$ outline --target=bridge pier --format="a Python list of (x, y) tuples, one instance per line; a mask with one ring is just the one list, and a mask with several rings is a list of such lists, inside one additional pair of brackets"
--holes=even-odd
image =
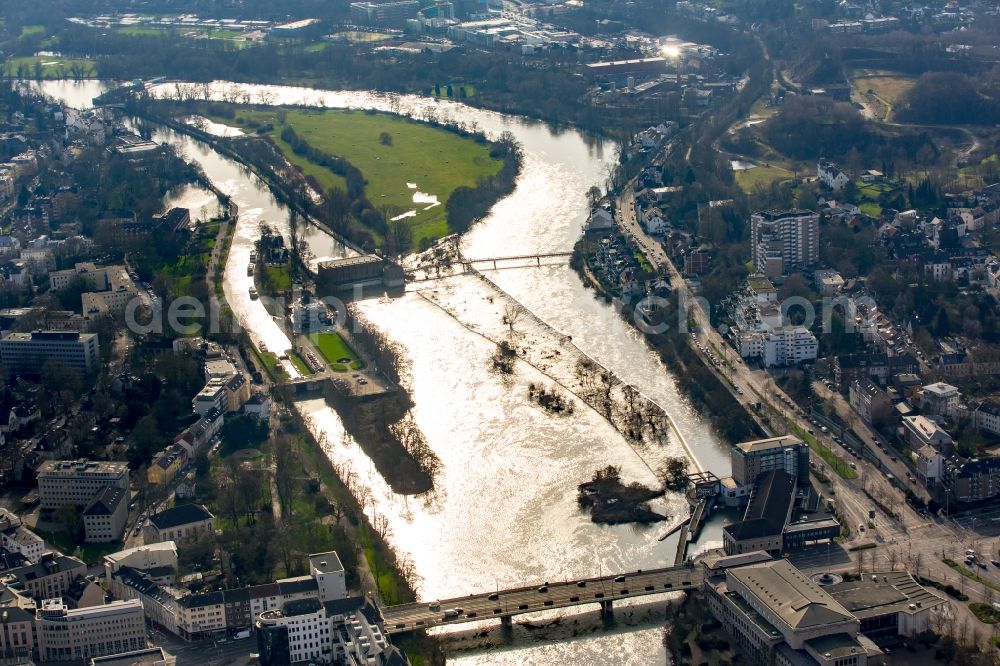
[(614, 615), (613, 606), (613, 600), (605, 600), (600, 602), (601, 609), (600, 612), (602, 619), (612, 619)]
[(501, 618), (501, 624), (503, 628), (507, 629), (512, 628), (512, 616), (506, 615)]

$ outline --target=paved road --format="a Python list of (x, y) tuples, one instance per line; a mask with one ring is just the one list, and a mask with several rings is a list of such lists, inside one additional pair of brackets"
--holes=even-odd
[(545, 586), (531, 586), (442, 600), (433, 604), (417, 603), (383, 608), (386, 630), (389, 634), (400, 633), (446, 624), (454, 624), (493, 618), (502, 618), (524, 613), (624, 599), (697, 587), (701, 585), (703, 573), (702, 567), (681, 566), (644, 572), (599, 577), (577, 581), (552, 583)]

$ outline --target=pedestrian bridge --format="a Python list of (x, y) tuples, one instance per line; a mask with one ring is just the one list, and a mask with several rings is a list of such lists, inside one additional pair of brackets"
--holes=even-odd
[(562, 263), (572, 256), (571, 252), (548, 253), (480, 258), (462, 258), (460, 262), (466, 269), (475, 268), (482, 270), (492, 269), (497, 270), (504, 268), (518, 268), (547, 265), (554, 263)]
[(390, 635), (422, 630), (438, 626), (451, 625), (497, 618), (509, 626), (513, 615), (592, 604), (599, 604), (602, 615), (611, 616), (614, 601), (699, 587), (704, 577), (704, 567), (686, 564), (680, 566), (622, 574), (613, 574), (593, 578), (506, 589), (443, 600), (432, 603), (416, 603), (386, 607), (382, 610), (386, 630)]

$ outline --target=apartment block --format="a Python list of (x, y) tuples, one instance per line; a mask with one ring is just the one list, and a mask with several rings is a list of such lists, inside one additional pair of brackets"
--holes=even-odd
[(39, 373), (44, 363), (50, 360), (61, 362), (71, 369), (84, 374), (89, 374), (97, 370), (100, 360), (98, 335), (94, 333), (82, 333), (74, 331), (35, 331), (30, 333), (12, 333), (0, 340), (0, 360), (11, 373), (33, 375)]
[(794, 270), (812, 266), (818, 261), (819, 217), (816, 212), (795, 209), (786, 211), (767, 211), (755, 213), (751, 216), (751, 252), (756, 272), (760, 273), (770, 278), (784, 275)]
[(45, 461), (37, 469), (38, 488), (41, 508), (46, 509), (57, 509), (67, 505), (85, 507), (101, 491), (108, 486), (128, 491), (130, 487), (129, 472), (127, 463), (112, 461), (92, 461), (82, 459), (76, 460)]

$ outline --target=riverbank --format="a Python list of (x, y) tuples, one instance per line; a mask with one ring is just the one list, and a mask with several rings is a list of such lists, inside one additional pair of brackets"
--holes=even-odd
[[(688, 332), (677, 328), (679, 302), (673, 292), (651, 317), (635, 311), (635, 306), (631, 299), (618, 302), (621, 318), (641, 333), (647, 345), (658, 354), (659, 358), (675, 378), (684, 394), (709, 415), (714, 428), (730, 442), (744, 441), (758, 434), (753, 418), (742, 404), (731, 396), (730, 391), (707, 365), (701, 356), (693, 353), (688, 339)], [(584, 284), (594, 288), (596, 297), (609, 300), (617, 298), (616, 290), (610, 285), (604, 284), (590, 265), (591, 257), (586, 254), (586, 236), (575, 245), (570, 265)], [(646, 321), (650, 326), (638, 327), (637, 321)]]

